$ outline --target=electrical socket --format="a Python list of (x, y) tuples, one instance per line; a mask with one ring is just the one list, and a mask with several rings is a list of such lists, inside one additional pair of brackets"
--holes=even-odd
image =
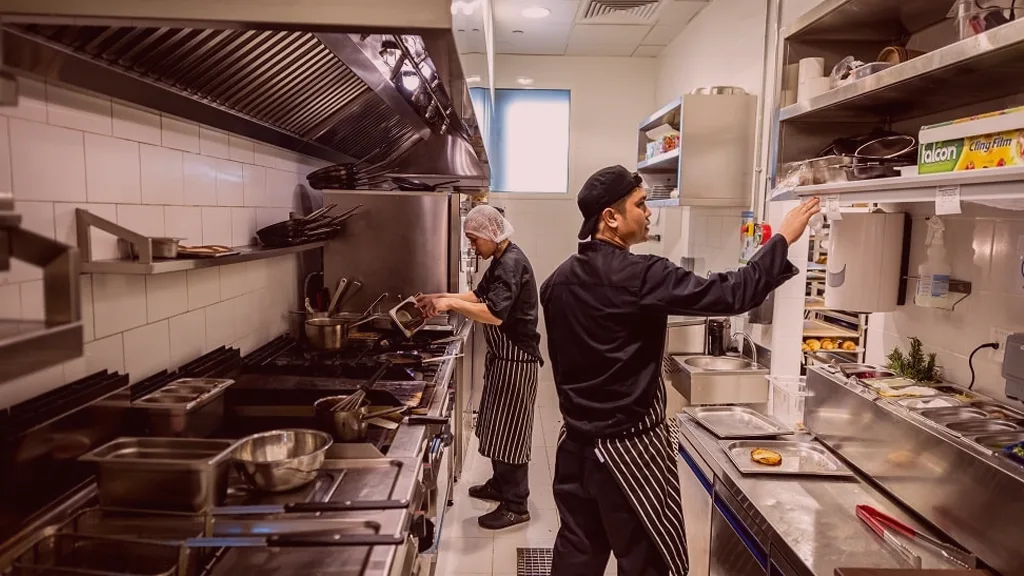
[(999, 350), (990, 350), (990, 360), (996, 363), (1002, 363), (1004, 358), (1004, 354), (1008, 336), (1014, 333), (1014, 331), (995, 327), (992, 327), (990, 333), (990, 342), (999, 342)]

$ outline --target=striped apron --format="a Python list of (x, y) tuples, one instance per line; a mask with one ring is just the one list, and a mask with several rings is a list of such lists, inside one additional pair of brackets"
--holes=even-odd
[(496, 325), (484, 325), (487, 348), (484, 375), (484, 383), (476, 428), (480, 454), (488, 458), (510, 464), (523, 464), (530, 462), (533, 430), (534, 410), (537, 391), (539, 360), (528, 355), (513, 344)]
[(653, 408), (643, 421), (619, 438), (600, 439), (596, 441), (595, 451), (599, 459), (608, 466), (617, 483), (645, 527), (664, 559), (672, 576), (685, 576), (689, 570), (680, 485), (677, 466), (676, 437), (665, 417), (665, 394), (663, 385), (658, 387)]

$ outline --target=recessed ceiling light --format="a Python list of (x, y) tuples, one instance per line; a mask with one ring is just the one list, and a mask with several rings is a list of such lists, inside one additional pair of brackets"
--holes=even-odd
[(551, 11), (543, 7), (536, 6), (525, 8), (522, 12), (522, 16), (528, 18), (533, 19), (537, 19), (544, 18), (550, 15)]
[(533, 78), (525, 77), (518, 77), (517, 79), (517, 83), (521, 85), (528, 86), (533, 84), (534, 83), (534, 79)]
[(471, 75), (466, 77), (466, 81), (469, 83), (477, 83), (481, 81), (481, 76), (477, 75)]

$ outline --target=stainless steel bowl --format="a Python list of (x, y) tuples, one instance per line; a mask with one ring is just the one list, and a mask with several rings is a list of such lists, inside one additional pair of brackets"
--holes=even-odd
[(282, 492), (292, 490), (310, 483), (315, 479), (324, 460), (326, 452), (333, 442), (331, 436), (323, 432), (312, 430), (293, 429), (271, 431), (250, 436), (240, 440), (234, 449), (233, 456), (236, 469), (241, 477), (250, 487), (267, 492)]

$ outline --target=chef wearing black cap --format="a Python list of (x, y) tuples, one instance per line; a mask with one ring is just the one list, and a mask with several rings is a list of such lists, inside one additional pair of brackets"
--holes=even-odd
[(548, 336), (548, 346), (564, 426), (557, 450), (553, 489), (561, 523), (554, 549), (552, 573), (561, 576), (602, 575), (611, 551), (617, 556), (619, 576), (686, 575), (688, 564), (675, 444), (666, 421), (664, 387), (660, 375), (668, 315), (730, 315), (745, 312), (761, 304), (768, 294), (798, 272), (787, 260), (788, 246), (802, 235), (811, 216), (820, 210), (817, 198), (801, 205), (786, 215), (777, 236), (770, 239), (743, 269), (702, 278), (659, 257), (630, 254), (629, 247), (647, 241), (650, 212), (640, 177), (619, 165), (600, 170), (588, 179), (578, 195), (578, 206), (584, 218), (577, 254), (565, 261), (542, 285), (541, 296)]

